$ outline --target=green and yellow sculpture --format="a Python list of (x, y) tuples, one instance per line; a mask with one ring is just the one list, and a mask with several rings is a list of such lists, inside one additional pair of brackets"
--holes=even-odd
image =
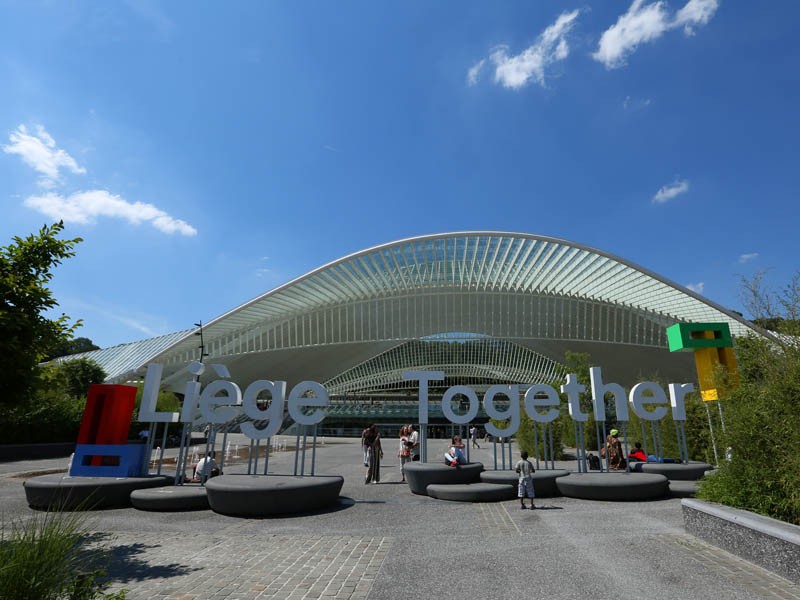
[[(680, 323), (667, 328), (668, 345), (671, 352), (693, 352), (696, 366), (701, 397), (705, 401), (719, 401), (726, 391), (738, 383), (738, 370), (728, 323)], [(721, 369), (727, 377), (719, 378)]]

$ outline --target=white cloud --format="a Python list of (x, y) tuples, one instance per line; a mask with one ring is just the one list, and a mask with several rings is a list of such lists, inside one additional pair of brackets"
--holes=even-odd
[(652, 100), (649, 98), (635, 98), (627, 95), (623, 102), (623, 109), (628, 110), (637, 110), (645, 108), (651, 104)]
[(674, 24), (676, 26), (684, 25), (684, 31), (686, 35), (694, 35), (693, 25), (704, 25), (708, 23), (716, 11), (719, 5), (718, 0), (689, 0), (685, 6), (677, 12)]
[(687, 35), (694, 35), (693, 26), (706, 25), (718, 9), (718, 0), (691, 0), (671, 18), (667, 11), (667, 4), (661, 0), (647, 4), (642, 0), (634, 0), (627, 12), (619, 17), (616, 23), (602, 33), (596, 52), (591, 55), (595, 60), (604, 64), (608, 70), (624, 66), (627, 57), (635, 51), (640, 44), (651, 42), (662, 36), (665, 32), (682, 26)]
[(687, 180), (677, 181), (677, 180), (671, 184), (661, 187), (653, 197), (653, 202), (661, 204), (665, 203), (679, 195), (688, 192), (689, 188), (689, 183)]
[[(533, 80), (543, 86), (545, 82), (545, 68), (552, 64), (565, 59), (570, 54), (566, 36), (574, 26), (580, 10), (575, 11), (562, 13), (553, 24), (546, 28), (538, 37), (535, 43), (518, 54), (509, 56), (507, 46), (503, 45), (497, 47), (491, 52), (489, 58), (495, 67), (494, 81), (506, 88), (516, 90), (526, 86)], [(471, 67), (467, 76), (468, 83), (473, 86), (477, 81), (478, 75), (485, 62), (484, 58)]]
[(38, 184), (48, 189), (55, 187), (60, 181), (60, 169), (64, 168), (76, 174), (85, 174), (86, 170), (82, 167), (65, 151), (57, 147), (55, 141), (42, 125), (36, 125), (36, 134), (29, 133), (25, 125), (21, 125), (9, 135), (10, 144), (2, 146), (5, 153), (19, 155), (23, 161), (42, 175)]
[(687, 284), (686, 287), (690, 290), (695, 292), (699, 294), (702, 294), (704, 290), (704, 282), (697, 282), (699, 283), (691, 284)]
[(196, 229), (184, 221), (174, 218), (152, 204), (137, 202), (131, 203), (118, 196), (103, 190), (89, 190), (74, 193), (66, 197), (55, 193), (49, 193), (39, 196), (31, 196), (24, 201), (25, 205), (55, 219), (78, 223), (94, 223), (97, 217), (121, 218), (132, 224), (150, 223), (155, 229), (168, 234), (178, 233), (189, 237), (197, 234)]
[(468, 70), (467, 79), (468, 85), (473, 86), (477, 84), (480, 71), (481, 71), (487, 59), (482, 59), (479, 61)]
[(739, 264), (744, 264), (754, 260), (759, 257), (759, 253), (744, 253), (746, 254), (741, 254), (738, 260)]
[[(197, 235), (196, 229), (184, 221), (175, 218), (151, 204), (139, 202), (132, 203), (105, 190), (78, 191), (67, 196), (51, 191), (39, 196), (30, 196), (23, 202), (27, 207), (32, 208), (54, 219), (80, 223), (94, 223), (97, 217), (121, 218), (133, 224), (148, 222), (159, 231), (169, 234), (177, 233), (188, 236)], [(5, 153), (19, 155), (23, 161), (42, 175), (38, 183), (49, 191), (61, 184), (60, 170), (64, 168), (76, 174), (86, 174), (86, 169), (82, 167), (65, 151), (57, 147), (56, 143), (42, 125), (36, 125), (36, 133), (31, 135), (25, 125), (19, 125), (18, 129), (9, 135), (10, 144), (2, 146)]]

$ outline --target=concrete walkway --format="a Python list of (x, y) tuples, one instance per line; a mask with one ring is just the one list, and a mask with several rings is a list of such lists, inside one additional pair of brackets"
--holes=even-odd
[[(131, 600), (155, 598), (184, 599), (321, 598), (415, 599), (444, 598), (664, 599), (685, 598), (711, 599), (800, 598), (800, 587), (684, 533), (679, 499), (637, 503), (590, 502), (564, 498), (537, 500), (538, 511), (520, 510), (517, 501), (488, 504), (449, 503), (411, 494), (400, 479), (395, 440), (384, 440), (385, 457), (379, 485), (365, 485), (358, 440), (328, 440), (317, 451), (317, 473), (338, 473), (346, 477), (340, 506), (324, 513), (282, 518), (251, 520), (227, 517), (208, 511), (185, 513), (148, 513), (130, 509), (99, 511), (88, 516), (96, 541), (113, 548), (115, 558), (109, 568), (113, 589), (126, 588)], [(27, 461), (0, 464), (0, 504), (5, 519), (30, 517), (19, 473), (65, 467), (63, 461)], [(284, 452), (271, 457), (270, 471), (291, 472), (294, 453)], [(491, 468), (491, 451), (483, 447), (471, 456)], [(433, 440), (429, 448), (432, 457), (445, 442)], [(230, 463), (226, 473), (244, 468)]]

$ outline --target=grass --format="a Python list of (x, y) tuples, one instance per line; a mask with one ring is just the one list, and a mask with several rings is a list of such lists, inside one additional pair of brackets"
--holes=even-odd
[(121, 600), (125, 598), (125, 590), (109, 596), (103, 593), (102, 572), (95, 560), (88, 559), (86, 544), (88, 540), (84, 514), (77, 512), (50, 511), (35, 514), (29, 519), (0, 523), (0, 600), (92, 600), (99, 598)]

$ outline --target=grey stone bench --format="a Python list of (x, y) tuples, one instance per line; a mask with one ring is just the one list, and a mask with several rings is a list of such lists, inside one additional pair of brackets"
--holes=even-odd
[(699, 488), (698, 481), (669, 480), (669, 493), (672, 498), (690, 498), (695, 496)]
[(130, 495), (130, 501), (134, 508), (147, 511), (159, 511), (163, 512), (178, 511), (206, 510), (210, 509), (205, 488), (199, 484), (193, 485), (186, 484), (181, 486), (169, 486), (154, 488), (133, 490)]
[[(561, 469), (541, 469), (536, 471), (533, 475), (534, 490), (536, 497), (554, 497), (562, 495), (556, 484), (556, 479), (569, 475), (569, 471)], [(512, 470), (485, 470), (480, 475), (481, 482), (489, 483), (504, 484), (512, 487), (516, 495), (519, 479), (517, 473)]]
[(800, 527), (747, 511), (693, 499), (685, 499), (681, 501), (685, 529), (689, 533), (738, 556), (772, 571), (800, 585)]
[(704, 462), (691, 461), (687, 464), (679, 463), (661, 463), (639, 462), (631, 462), (631, 470), (636, 472), (660, 474), (665, 476), (671, 481), (694, 481), (702, 478), (706, 472), (713, 469), (712, 465)]
[(134, 490), (172, 485), (174, 478), (167, 476), (127, 477), (123, 478), (109, 477), (71, 477), (61, 474), (52, 474), (32, 478), (25, 481), (24, 486), (27, 501), (30, 507), (39, 509), (70, 510), (96, 510), (131, 506), (131, 494)]
[(457, 467), (452, 467), (443, 463), (433, 463), (409, 462), (404, 466), (405, 476), (410, 489), (414, 494), (427, 495), (427, 487), (432, 484), (451, 485), (460, 484), (477, 483), (484, 466), (480, 463), (471, 463)]
[(336, 505), (344, 482), (343, 476), (335, 475), (298, 476), (284, 475), (223, 475), (208, 480), (205, 485), (209, 506), (216, 512), (227, 515), (253, 517), (259, 517), (310, 512)]
[(488, 502), (508, 500), (517, 497), (517, 490), (506, 484), (490, 483), (478, 482), (480, 483), (458, 484), (452, 484), (448, 485), (440, 484), (431, 484), (427, 486), (427, 495), (436, 499), (466, 502)]
[(572, 473), (567, 476), (556, 479), (556, 484), (561, 493), (565, 496), (576, 498), (592, 500), (621, 501), (635, 501), (662, 498), (668, 494), (669, 482), (664, 475), (656, 474), (613, 472), (611, 473)]

